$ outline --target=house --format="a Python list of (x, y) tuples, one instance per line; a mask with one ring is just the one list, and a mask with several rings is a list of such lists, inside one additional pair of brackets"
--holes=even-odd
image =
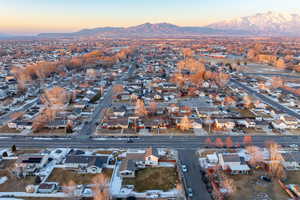
[(282, 130), (287, 129), (288, 126), (281, 120), (275, 120), (271, 122), (271, 126), (275, 129)]
[(249, 173), (250, 169), (248, 165), (246, 163), (243, 157), (240, 157), (239, 154), (235, 153), (231, 153), (225, 154), (222, 153), (218, 154), (219, 163), (221, 166), (223, 170), (229, 170), (231, 174), (245, 174)]
[(58, 186), (59, 185), (55, 182), (43, 182), (45, 183), (40, 184), (37, 191), (39, 193), (52, 193), (57, 190)]
[(214, 126), (218, 129), (232, 130), (235, 126), (235, 124), (233, 120), (227, 119), (215, 119)]
[(107, 121), (102, 123), (102, 128), (115, 129), (127, 129), (128, 127), (128, 119), (126, 118), (117, 118), (119, 119), (113, 119), (107, 120)]
[(124, 117), (124, 116), (126, 112), (126, 107), (125, 106), (122, 106), (118, 107), (113, 107), (112, 110), (114, 116), (119, 117)]
[(290, 170), (300, 169), (300, 152), (298, 151), (294, 151), (296, 152), (290, 152), (282, 153), (281, 155), (283, 159), (282, 164), (283, 165), (285, 169)]
[(240, 120), (239, 119), (238, 124), (243, 126), (247, 128), (255, 128), (256, 126), (256, 125), (255, 121), (248, 119), (244, 119), (246, 120)]
[(195, 119), (195, 121), (194, 119), (192, 123), (193, 129), (202, 129), (203, 128), (202, 124), (202, 120), (198, 119)]
[(68, 122), (67, 120), (57, 119), (56, 120), (50, 121), (45, 127), (52, 129), (65, 128), (66, 128)]
[(284, 116), (286, 115), (280, 117), (280, 118), (287, 126), (287, 128), (292, 129), (297, 129), (298, 127), (298, 119), (294, 117), (290, 116)]
[(133, 178), (135, 177), (135, 173), (138, 168), (144, 168), (144, 164), (143, 164), (145, 153), (146, 152), (127, 152), (126, 157), (122, 162), (119, 170), (120, 176), (124, 178)]
[(147, 167), (152, 166), (158, 166), (159, 162), (159, 157), (158, 153), (156, 149), (153, 150), (151, 146), (144, 151), (131, 152), (127, 152), (126, 157), (122, 162), (120, 168), (119, 172), (121, 177), (126, 178), (134, 178), (135, 176), (136, 170)]
[(19, 157), (15, 164), (17, 169), (18, 169), (23, 176), (32, 176), (40, 169), (46, 165), (48, 161), (48, 157), (47, 156), (39, 155), (27, 155)]
[(153, 151), (152, 147), (150, 147), (146, 149), (145, 155), (144, 157), (145, 165), (149, 165), (154, 166), (158, 165), (159, 158), (158, 153), (156, 149)]
[(78, 169), (83, 172), (88, 173), (93, 173), (91, 174), (97, 173), (101, 173), (103, 168), (105, 168), (108, 163), (108, 156), (100, 156), (80, 155), (68, 155), (65, 160), (64, 163), (65, 168), (73, 168)]
[(135, 176), (135, 172), (137, 168), (136, 161), (137, 160), (132, 160), (127, 159), (123, 160), (120, 167), (120, 171), (119, 172), (121, 177), (126, 178), (134, 178)]

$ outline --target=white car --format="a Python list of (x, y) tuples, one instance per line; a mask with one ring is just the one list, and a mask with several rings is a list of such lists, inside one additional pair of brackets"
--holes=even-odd
[(182, 165), (181, 169), (182, 167), (182, 172), (187, 172), (187, 166), (186, 165)]

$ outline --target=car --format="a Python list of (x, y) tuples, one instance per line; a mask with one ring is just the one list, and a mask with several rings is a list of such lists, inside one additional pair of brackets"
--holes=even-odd
[(128, 143), (132, 143), (135, 142), (131, 139), (128, 139), (127, 142)]
[(188, 197), (193, 197), (193, 193), (192, 188), (188, 188), (187, 191), (188, 193)]
[(292, 144), (288, 146), (291, 148), (298, 148), (298, 145), (296, 144)]
[(267, 182), (271, 182), (271, 178), (270, 178), (266, 176), (260, 176), (260, 179), (266, 181)]
[(187, 166), (186, 165), (182, 165), (181, 168), (182, 168), (182, 172), (187, 172)]

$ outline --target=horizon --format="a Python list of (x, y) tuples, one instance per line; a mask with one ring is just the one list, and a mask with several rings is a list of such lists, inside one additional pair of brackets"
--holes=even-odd
[(144, 1), (131, 0), (124, 2), (119, 0), (109, 1), (103, 1), (89, 0), (84, 2), (77, 0), (66, 0), (62, 2), (57, 0), (49, 1), (43, 1), (31, 0), (27, 1), (19, 0), (11, 0), (9, 1), (1, 0), (0, 17), (7, 20), (1, 20), (0, 25), (0, 33), (15, 35), (35, 35), (40, 33), (57, 32), (62, 32), (67, 33), (81, 30), (102, 27), (128, 27), (146, 23), (167, 23), (174, 24), (178, 26), (205, 26), (213, 23), (238, 17), (250, 16), (259, 13), (265, 13), (269, 11), (283, 13), (300, 13), (300, 2), (293, 0), (288, 0), (284, 2), (277, 0), (273, 1), (267, 0), (261, 3), (259, 0), (243, 2), (236, 0), (216, 0), (210, 1), (204, 0), (200, 2), (195, 0), (190, 0), (188, 3), (177, 0), (173, 1), (169, 0), (162, 2), (155, 0), (150, 2)]

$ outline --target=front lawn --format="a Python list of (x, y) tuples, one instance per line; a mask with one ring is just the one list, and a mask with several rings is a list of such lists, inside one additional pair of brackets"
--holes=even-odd
[(134, 185), (135, 187), (135, 191), (138, 192), (143, 192), (149, 190), (160, 190), (167, 191), (176, 188), (176, 184), (178, 183), (178, 176), (177, 172), (175, 168), (158, 167), (156, 168), (150, 168), (142, 169), (136, 172), (136, 177), (134, 178), (127, 178), (123, 179), (123, 185)]
[[(55, 168), (52, 172), (50, 176), (47, 180), (49, 182), (57, 182), (61, 185), (65, 185), (69, 183), (70, 181), (74, 181), (75, 183), (79, 185), (82, 184), (92, 184), (92, 179), (98, 174), (80, 174), (76, 172), (71, 170), (67, 170), (60, 168)], [(108, 179), (108, 181), (112, 174), (112, 170), (110, 169), (104, 169), (103, 172), (107, 177)]]

